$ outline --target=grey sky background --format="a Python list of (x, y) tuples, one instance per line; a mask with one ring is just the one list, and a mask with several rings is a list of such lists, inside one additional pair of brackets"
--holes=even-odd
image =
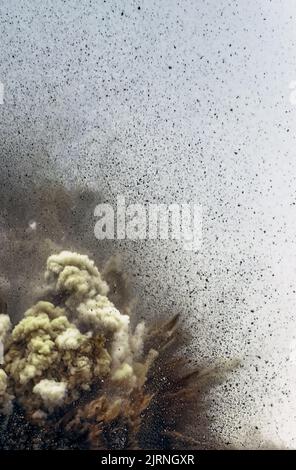
[(106, 201), (113, 201), (117, 194), (124, 194), (129, 202), (195, 202), (204, 208), (203, 246), (199, 253), (186, 253), (179, 247), (163, 242), (140, 244), (129, 242), (117, 248), (123, 255), (125, 264), (134, 274), (134, 282), (142, 303), (151, 315), (169, 310), (181, 311), (185, 322), (195, 331), (194, 354), (210, 363), (222, 357), (239, 357), (245, 365), (235, 376), (215, 388), (210, 397), (214, 431), (234, 444), (261, 445), (256, 433), (276, 443), (296, 448), (296, 364), (289, 360), (296, 336), (295, 299), (296, 166), (295, 157), (296, 106), (291, 105), (289, 83), (296, 78), (296, 4), (293, 0), (255, 1), (198, 0), (124, 1), (10, 1), (0, 1), (0, 80), (4, 85), (4, 103), (0, 105), (1, 173), (15, 185), (19, 178), (26, 184), (51, 175), (68, 185), (86, 184), (100, 192)]

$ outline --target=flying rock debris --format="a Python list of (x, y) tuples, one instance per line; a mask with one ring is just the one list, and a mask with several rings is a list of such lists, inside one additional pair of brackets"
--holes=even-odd
[(169, 448), (173, 442), (189, 442), (193, 447), (198, 445), (197, 441), (178, 432), (178, 422), (197, 400), (202, 386), (214, 371), (189, 370), (185, 358), (177, 354), (176, 335), (178, 328), (178, 316), (154, 327), (141, 322), (133, 328), (129, 314), (120, 312), (108, 298), (109, 287), (92, 260), (88, 256), (68, 251), (63, 251), (48, 257), (45, 274), (46, 285), (41, 298), (25, 312), (23, 317), (13, 328), (6, 313), (0, 316), (0, 337), (4, 344), (4, 360), (0, 370), (1, 448), (31, 448), (36, 449), (55, 448), (112, 449)]

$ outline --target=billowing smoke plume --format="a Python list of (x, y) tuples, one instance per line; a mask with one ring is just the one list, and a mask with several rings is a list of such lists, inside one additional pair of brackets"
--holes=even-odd
[(4, 413), (10, 412), (14, 400), (23, 407), (33, 420), (44, 419), (57, 408), (73, 402), (79, 398), (83, 392), (90, 390), (95, 383), (99, 383), (102, 388), (108, 386), (121, 396), (129, 395), (135, 388), (143, 387), (149, 366), (158, 353), (150, 349), (146, 359), (143, 359), (143, 346), (145, 334), (145, 326), (141, 322), (132, 333), (129, 316), (120, 312), (107, 297), (109, 287), (94, 264), (87, 256), (73, 252), (63, 251), (48, 258), (45, 278), (47, 285), (44, 292), (45, 300), (41, 300), (25, 312), (24, 317), (9, 333), (10, 323), (8, 316), (3, 314), (0, 318), (0, 336), (4, 342), (5, 353), (3, 366), (0, 373), (1, 386), (0, 391), (0, 405)]

